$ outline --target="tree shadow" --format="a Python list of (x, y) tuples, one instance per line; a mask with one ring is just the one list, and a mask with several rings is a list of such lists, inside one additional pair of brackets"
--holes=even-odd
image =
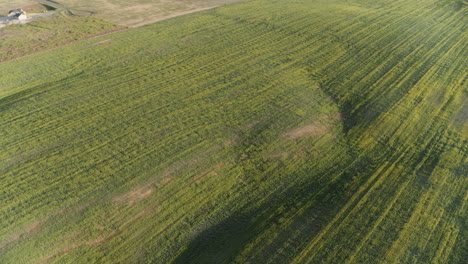
[[(299, 252), (305, 248), (308, 244), (341, 209), (354, 193), (360, 184), (349, 184), (355, 179), (354, 175), (372, 169), (371, 166), (361, 166), (369, 160), (362, 161), (348, 168), (348, 172), (344, 172), (342, 167), (337, 166), (333, 174), (339, 175), (337, 180), (326, 179), (318, 177), (310, 177), (307, 181), (292, 186), (276, 193), (260, 205), (241, 208), (234, 212), (224, 220), (208, 228), (200, 233), (172, 263), (180, 264), (193, 263), (265, 263), (269, 262), (278, 263), (287, 263)], [(262, 248), (253, 248), (264, 233), (272, 230), (276, 235), (274, 239), (267, 244), (262, 244)], [(302, 177), (315, 174), (312, 167), (284, 177)], [(245, 259), (239, 259), (246, 249), (253, 249)], [(283, 226), (284, 215), (291, 219), (287, 224)], [(359, 181), (364, 181), (367, 177), (362, 177)]]

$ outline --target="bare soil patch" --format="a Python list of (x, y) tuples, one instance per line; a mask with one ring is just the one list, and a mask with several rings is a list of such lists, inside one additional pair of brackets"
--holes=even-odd
[(260, 123), (260, 120), (257, 120), (253, 122), (246, 125), (245, 128), (246, 129), (251, 129), (255, 126)]
[(9, 9), (10, 10), (27, 7), (30, 6), (35, 5), (38, 3), (34, 0), (0, 0), (0, 15), (7, 14), (8, 14)]
[(326, 134), (328, 130), (325, 126), (317, 125), (319, 124), (316, 124), (312, 125), (308, 125), (301, 127), (293, 129), (284, 134), (284, 136), (291, 140), (293, 140), (305, 137), (312, 136), (318, 136)]
[(331, 114), (323, 115), (317, 120), (311, 124), (295, 128), (283, 134), (283, 136), (291, 140), (293, 140), (305, 137), (314, 136), (322, 136), (330, 132), (332, 127), (341, 122), (342, 118), (340, 113), (333, 113)]
[(153, 187), (152, 189), (149, 183), (148, 185), (142, 186), (135, 189), (122, 195), (118, 196), (113, 199), (114, 202), (121, 203), (126, 203), (130, 206), (133, 206), (135, 203), (148, 197), (154, 192)]
[(99, 1), (95, 1), (98, 2), (105, 8), (108, 9), (113, 10), (117, 8), (119, 8), (119, 6), (112, 3), (111, 1), (107, 0), (100, 0), (101, 1), (97, 0)]

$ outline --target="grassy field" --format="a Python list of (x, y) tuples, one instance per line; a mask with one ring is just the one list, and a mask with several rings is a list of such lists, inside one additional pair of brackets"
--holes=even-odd
[(74, 16), (66, 11), (62, 11), (49, 16), (37, 18), (33, 21), (27, 24), (21, 25), (8, 26), (0, 29), (0, 62), (39, 52), (75, 42), (107, 33), (124, 28), (103, 20), (94, 16)]
[(61, 0), (60, 3), (74, 10), (87, 10), (97, 12), (97, 15), (103, 19), (110, 21), (116, 24), (128, 26), (140, 26), (183, 14), (223, 5), (240, 1), (241, 0), (155, 0), (99, 0)]
[(42, 16), (34, 18), (33, 22), (23, 25), (10, 26), (0, 29), (0, 62), (9, 60), (80, 41), (119, 30), (125, 29), (129, 26), (135, 27), (178, 16), (208, 9), (218, 6), (239, 1), (240, 0), (219, 0), (187, 1), (183, 0), (173, 1), (158, 1), (140, 0), (131, 2), (127, 1), (85, 1), (65, 0), (60, 2), (43, 0), (39, 1), (21, 0), (5, 3), (0, 0), (0, 15), (7, 15), (9, 10), (21, 8), (30, 13), (39, 13), (49, 9), (59, 14), (50, 15), (46, 14)]
[(1, 263), (84, 263), (464, 263), (468, 253), (467, 215), (468, 123), (466, 1), (406, 0), (397, 1), (253, 0), (224, 6), (97, 38), (0, 64), (0, 249)]

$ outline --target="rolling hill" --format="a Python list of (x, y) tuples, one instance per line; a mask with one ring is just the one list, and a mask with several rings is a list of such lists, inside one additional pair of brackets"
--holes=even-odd
[(468, 141), (466, 1), (442, 0), (331, 0), (250, 0), (190, 14), (84, 41), (0, 64), (0, 263), (463, 263), (467, 257), (467, 155)]

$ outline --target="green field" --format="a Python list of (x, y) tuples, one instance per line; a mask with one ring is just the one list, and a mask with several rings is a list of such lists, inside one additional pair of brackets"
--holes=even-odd
[(109, 33), (118, 30), (125, 29), (122, 27), (108, 22), (94, 16), (75, 16), (66, 11), (59, 11), (61, 12), (44, 17), (37, 18), (32, 22), (22, 25), (18, 25), (8, 26), (0, 29), (0, 63), (9, 60), (65, 45)]
[(450, 0), (251, 0), (179, 17), (81, 42), (0, 64), (0, 263), (365, 263), (465, 263), (468, 250), (467, 218), (468, 176), (467, 2)]

